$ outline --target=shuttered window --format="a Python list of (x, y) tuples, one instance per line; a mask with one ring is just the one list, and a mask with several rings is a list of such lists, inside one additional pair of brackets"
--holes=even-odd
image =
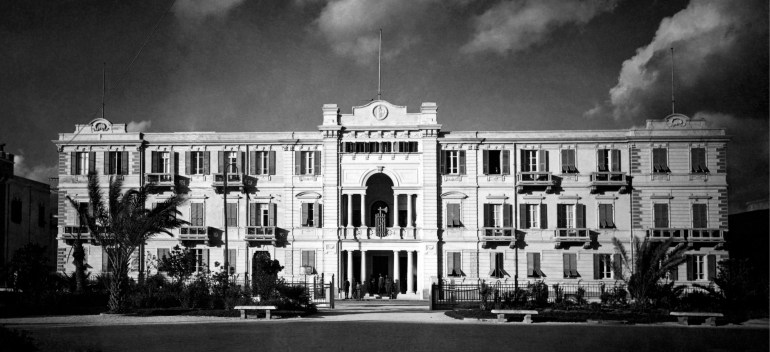
[(693, 228), (708, 228), (707, 209), (707, 204), (702, 204), (692, 204), (692, 223)]
[(594, 260), (594, 279), (612, 279), (614, 274), (613, 265), (610, 254), (594, 254), (593, 258)]
[(667, 161), (667, 148), (653, 148), (652, 152), (653, 156), (652, 161), (653, 173), (669, 173), (670, 171)]
[(599, 204), (599, 228), (614, 228), (616, 227), (614, 223), (613, 204)]
[(463, 224), (461, 220), (460, 204), (449, 203), (447, 206), (447, 227), (463, 227)]
[(227, 203), (227, 217), (226, 226), (230, 227), (234, 227), (238, 226), (237, 219), (237, 215), (238, 208), (237, 203)]
[(705, 148), (693, 148), (690, 150), (691, 154), (691, 173), (708, 173), (709, 169), (707, 168), (706, 157), (706, 152)]
[(315, 265), (316, 267), (315, 258), (315, 251), (309, 250), (305, 250), (301, 251), (301, 265), (302, 267), (311, 268), (312, 271), (315, 271)]
[(547, 215), (546, 206), (545, 204), (520, 204), (520, 222), (519, 226), (523, 229), (529, 229), (546, 228), (547, 226), (545, 223)]
[(197, 227), (204, 226), (204, 208), (203, 203), (191, 203), (191, 226), (195, 226)]
[(535, 253), (529, 252), (531, 253), (527, 253), (527, 277), (534, 278), (542, 278), (547, 276), (542, 272), (541, 268), (540, 259), (540, 253)]
[(462, 269), (461, 252), (447, 252), (447, 265), (446, 270), (447, 276), (464, 276)]
[(597, 168), (599, 172), (620, 172), (621, 158), (620, 154), (620, 150), (616, 149), (599, 149), (597, 152)]
[(185, 170), (188, 175), (202, 175), (207, 173), (205, 165), (206, 161), (205, 155), (209, 152), (195, 151), (190, 152), (186, 152), (185, 155), (186, 170)]
[(574, 149), (562, 149), (561, 152), (561, 163), (562, 173), (578, 173), (576, 166), (576, 157)]
[(668, 204), (663, 203), (653, 204), (654, 220), (654, 228), (669, 228), (669, 221)]
[(201, 273), (209, 271), (209, 249), (192, 249), (194, 256), (195, 254), (196, 272)]
[(251, 151), (249, 158), (249, 174), (256, 175), (275, 175), (275, 151)]
[(71, 175), (87, 175), (89, 171), (95, 169), (94, 164), (95, 166), (95, 152), (71, 152)]
[(577, 269), (577, 253), (563, 253), (563, 266), (564, 278), (579, 278), (580, 276)]
[(295, 151), (295, 175), (320, 175), (321, 165), (321, 151)]
[(114, 175), (124, 175), (128, 174), (128, 152), (122, 151), (109, 151), (104, 153), (104, 170), (105, 174)]
[(490, 269), (489, 276), (497, 278), (503, 278), (506, 276), (511, 276), (504, 270), (504, 253), (490, 253)]
[(228, 261), (227, 265), (231, 268), (229, 270), (230, 274), (234, 274), (237, 263), (237, 250), (235, 249), (229, 249), (225, 251), (223, 248), (223, 256), (227, 256), (226, 257)]
[(465, 163), (466, 157), (466, 152), (462, 150), (458, 151), (456, 150), (445, 150), (441, 152), (440, 164), (440, 169), (442, 174), (456, 175), (462, 175), (466, 174), (466, 167)]

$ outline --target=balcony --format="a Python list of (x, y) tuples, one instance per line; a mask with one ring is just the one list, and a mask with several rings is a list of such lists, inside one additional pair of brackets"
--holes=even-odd
[(480, 241), (482, 242), (482, 246), (485, 248), (495, 244), (507, 245), (516, 240), (515, 233), (515, 229), (512, 227), (485, 227), (481, 229), (480, 236)]
[(696, 228), (698, 229), (690, 229), (688, 236), (688, 242), (708, 242), (721, 243), (725, 242), (724, 234), (726, 230), (721, 229)]
[(84, 241), (90, 241), (92, 238), (89, 230), (84, 226), (64, 226), (64, 233), (60, 234), (60, 239), (67, 241), (71, 241), (76, 240), (80, 235), (80, 239)]
[(724, 234), (727, 231), (723, 229), (707, 228), (652, 228), (647, 231), (647, 237), (651, 240), (664, 241), (669, 238), (673, 238), (675, 242), (681, 243), (685, 242), (691, 246), (695, 244), (716, 244), (719, 249), (725, 242)]
[[(227, 188), (233, 187), (238, 188), (243, 192), (244, 184), (244, 175), (240, 173), (227, 173)], [(214, 176), (212, 186), (218, 191), (224, 188), (225, 178), (223, 173), (217, 173), (212, 175)]]
[(276, 227), (250, 226), (246, 227), (246, 231), (245, 240), (252, 242), (269, 242), (274, 244), (276, 240)]
[(342, 234), (344, 239), (354, 239), (358, 240), (367, 239), (416, 239), (416, 228), (392, 227), (383, 228), (369, 227), (359, 227), (355, 228), (342, 228)]
[(177, 184), (175, 183), (176, 179), (175, 175), (171, 173), (146, 173), (145, 176), (145, 182), (153, 184), (158, 187), (173, 187)]
[(201, 226), (185, 226), (179, 228), (179, 241), (201, 241), (208, 242), (209, 238), (208, 234), (207, 227)]
[(519, 172), (517, 175), (517, 185), (516, 185), (518, 193), (524, 193), (524, 187), (546, 187), (546, 193), (553, 193), (553, 186), (555, 186), (555, 182), (553, 176), (551, 172), (535, 171), (530, 171), (528, 172)]
[(628, 181), (625, 172), (593, 172), (590, 179), (591, 193), (596, 193), (599, 191), (599, 187), (615, 188), (619, 188), (619, 193), (627, 193)]
[(646, 235), (649, 240), (656, 241), (665, 241), (672, 238), (674, 242), (685, 242), (687, 239), (687, 235), (688, 229), (684, 228), (649, 228)]
[(554, 230), (554, 239), (556, 243), (555, 248), (558, 249), (562, 248), (563, 243), (578, 243), (582, 242), (584, 244), (584, 248), (589, 248), (590, 244), (592, 241), (590, 234), (590, 230), (586, 228), (558, 228)]

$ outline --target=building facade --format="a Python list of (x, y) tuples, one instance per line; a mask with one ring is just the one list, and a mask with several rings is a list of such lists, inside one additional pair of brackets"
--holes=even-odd
[[(80, 228), (76, 210), (66, 204), (66, 196), (87, 203), (86, 176), (91, 169), (97, 172), (106, 186), (108, 176), (123, 177), (125, 187), (137, 187), (151, 181), (158, 186), (153, 202), (161, 201), (175, 191), (186, 195), (188, 202), (179, 210), (190, 225), (173, 231), (174, 236), (159, 235), (145, 245), (133, 266), (137, 271), (178, 244), (196, 250), (200, 270), (215, 269), (214, 263), (228, 261), (239, 278), (247, 278), (254, 255), (267, 255), (285, 265), (281, 275), (295, 281), (334, 276), (355, 282), (388, 276), (397, 279), (404, 297), (426, 298), (431, 283), (441, 279), (462, 282), (528, 280), (541, 279), (551, 282), (605, 281), (612, 284), (622, 272), (611, 238), (630, 244), (632, 236), (662, 240), (670, 237), (689, 245), (687, 262), (671, 278), (686, 282), (706, 281), (716, 273), (716, 262), (728, 254), (722, 247), (727, 224), (726, 146), (728, 139), (723, 129), (708, 128), (706, 122), (678, 114), (647, 122), (646, 127), (625, 130), (448, 132), (438, 123), (436, 103), (423, 103), (417, 113), (379, 99), (342, 114), (336, 104), (323, 105), (322, 123), (313, 132), (216, 132), (150, 133), (127, 132), (125, 125), (97, 119), (55, 139), (59, 154), (59, 243), (65, 249)], [(107, 267), (99, 245), (89, 245), (87, 259), (95, 271)], [(72, 270), (71, 258), (60, 258), (65, 270)]]

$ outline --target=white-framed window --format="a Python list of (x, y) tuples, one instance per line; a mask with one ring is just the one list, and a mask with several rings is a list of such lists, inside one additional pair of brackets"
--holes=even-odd
[(653, 206), (654, 224), (654, 228), (669, 228), (669, 205), (666, 203), (655, 203)]
[(652, 173), (669, 173), (671, 172), (668, 165), (667, 156), (667, 148), (663, 147), (657, 147), (652, 149)]
[(461, 252), (446, 252), (446, 276), (464, 276), (462, 269)]
[(301, 253), (301, 267), (308, 268), (311, 273), (315, 271), (315, 265), (316, 267), (315, 258), (315, 251), (313, 250), (302, 250)]
[(537, 150), (524, 150), (524, 160), (522, 160), (522, 164), (526, 166), (526, 170), (531, 171), (538, 171), (538, 155)]
[(539, 205), (535, 204), (527, 204), (527, 210), (528, 214), (527, 221), (528, 228), (539, 228), (540, 226), (539, 222), (540, 218)]
[(160, 172), (166, 174), (171, 173), (171, 161), (170, 152), (160, 152), (159, 156), (160, 158)]
[(306, 174), (312, 174), (315, 167), (315, 161), (313, 153), (303, 153), (303, 160), (306, 172)]
[(257, 158), (261, 159), (259, 164), (257, 164), (261, 166), (257, 171), (257, 174), (265, 175), (269, 174), (270, 167), (270, 163), (269, 152), (263, 152), (265, 151), (261, 152), (257, 152)]
[(565, 204), (564, 206), (565, 210), (565, 214), (566, 218), (565, 219), (565, 227), (568, 228), (574, 228), (575, 226), (575, 206), (572, 204)]
[(75, 175), (87, 175), (89, 170), (89, 152), (76, 152), (76, 162)]
[(208, 249), (191, 249), (195, 257), (195, 264), (196, 272), (200, 273), (204, 273), (209, 270), (208, 259), (209, 261), (208, 254)]
[(238, 166), (237, 157), (237, 151), (225, 151), (224, 154), (225, 162), (227, 165), (227, 172), (230, 174), (234, 174), (238, 173), (237, 166)]
[(709, 168), (708, 170), (707, 164), (706, 149), (702, 147), (690, 148), (690, 155), (691, 173), (709, 173)]
[(503, 205), (501, 204), (493, 204), (492, 207), (492, 213), (491, 211), (492, 219), (492, 223), (494, 227), (503, 227)]
[(614, 279), (614, 272), (612, 260), (612, 256), (609, 254), (597, 254), (598, 261), (599, 279)]
[(272, 226), (270, 223), (270, 217), (269, 210), (268, 206), (263, 206), (259, 208), (259, 215), (261, 219), (261, 224), (264, 224), (261, 226)]
[(449, 151), (447, 151), (447, 173), (450, 174), (459, 174), (459, 151), (453, 150)]
[(693, 255), (693, 278), (696, 280), (706, 280), (706, 255)]
[(446, 227), (453, 228), (460, 227), (464, 226), (462, 222), (461, 211), (461, 203), (446, 203), (447, 215), (446, 213), (447, 218)]
[(565, 228), (569, 229), (574, 228), (579, 228), (581, 229), (586, 228), (586, 208), (585, 204), (581, 204), (557, 204), (557, 228)]
[(192, 151), (190, 154), (190, 163), (191, 161), (190, 171), (192, 175), (200, 175), (204, 174), (204, 152), (200, 151)]
[(106, 153), (108, 160), (107, 162), (108, 168), (104, 171), (108, 174), (112, 175), (116, 175), (123, 174), (122, 170), (123, 160), (123, 152), (119, 151), (111, 151)]

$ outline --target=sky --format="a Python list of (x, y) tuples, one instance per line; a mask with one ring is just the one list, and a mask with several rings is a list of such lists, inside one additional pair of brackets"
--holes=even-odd
[(51, 141), (60, 133), (74, 132), (74, 125), (101, 116), (102, 72), (106, 66), (106, 118), (115, 123), (128, 123), (130, 131), (313, 131), (322, 121), (321, 105), (336, 102), (344, 114), (376, 97), (378, 30), (382, 29), (382, 98), (417, 112), (422, 102), (436, 102), (443, 130), (624, 129), (643, 125), (647, 119), (661, 119), (671, 113), (671, 50), (674, 46), (676, 112), (704, 118), (713, 126), (726, 128), (732, 139), (728, 147), (728, 175), (731, 214), (743, 210), (747, 201), (768, 200), (768, 3), (760, 0), (511, 0), (286, 0), (282, 1), (232, 0), (88, 0), (7, 0), (0, 4), (0, 143), (17, 156), (16, 174), (43, 181), (56, 174), (57, 152)]

